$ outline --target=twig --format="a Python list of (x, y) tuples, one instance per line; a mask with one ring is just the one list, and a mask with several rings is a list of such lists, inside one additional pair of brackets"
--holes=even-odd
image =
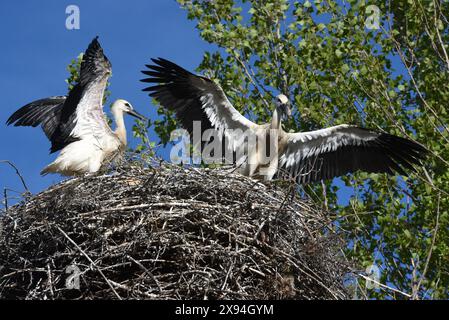
[(13, 163), (8, 160), (0, 160), (0, 163), (5, 163), (9, 165), (13, 168), (15, 169), (16, 173), (20, 179), (24, 188), (26, 192), (26, 193), (30, 193), (30, 192), (26, 184), (24, 179), (20, 173), (18, 169)]
[(356, 274), (366, 280), (374, 283), (385, 289), (398, 293), (403, 295), (406, 297), (410, 298), (413, 296), (409, 294), (401, 291), (392, 287), (388, 286), (377, 281), (360, 273)]
[(8, 209), (8, 199), (7, 190), (8, 189), (4, 188), (4, 202), (5, 210), (7, 213)]
[(58, 226), (57, 225), (57, 229), (61, 232), (63, 236), (73, 244), (86, 258), (97, 270), (101, 275), (111, 289), (115, 295), (119, 300), (122, 300), (121, 296), (118, 294), (110, 281), (104, 274), (102, 271), (90, 257), (77, 245), (75, 241), (74, 241)]
[(147, 274), (152, 278), (159, 290), (159, 292), (162, 292), (162, 290), (157, 279), (155, 277), (152, 272), (151, 272), (138, 261), (134, 259), (134, 258), (129, 255), (127, 255), (128, 260), (129, 259), (136, 264)]

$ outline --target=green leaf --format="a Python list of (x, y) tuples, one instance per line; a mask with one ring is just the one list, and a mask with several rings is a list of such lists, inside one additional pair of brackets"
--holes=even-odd
[(411, 239), (412, 239), (412, 235), (410, 231), (406, 229), (403, 231), (406, 237), (406, 238)]
[(340, 49), (336, 49), (335, 52), (336, 56), (340, 58), (342, 55), (342, 51)]
[(350, 71), (350, 67), (346, 64), (343, 64), (341, 67), (341, 72), (345, 74)]

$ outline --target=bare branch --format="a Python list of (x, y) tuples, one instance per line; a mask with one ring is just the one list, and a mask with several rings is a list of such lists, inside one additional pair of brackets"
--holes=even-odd
[(18, 169), (13, 163), (8, 160), (0, 160), (0, 163), (5, 163), (9, 165), (13, 168), (15, 169), (16, 173), (20, 179), (23, 186), (26, 192), (26, 193), (30, 193), (30, 192), (26, 184), (24, 179)]

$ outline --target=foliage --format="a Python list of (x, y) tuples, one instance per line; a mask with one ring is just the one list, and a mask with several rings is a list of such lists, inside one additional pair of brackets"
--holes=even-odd
[(155, 142), (149, 140), (147, 131), (147, 127), (151, 126), (151, 119), (146, 123), (142, 120), (136, 119), (134, 124), (132, 128), (133, 136), (141, 140), (140, 142), (133, 151), (140, 154), (141, 158), (144, 160), (148, 160), (155, 156), (154, 147), (155, 149)]
[[(187, 11), (189, 19), (196, 21), (201, 37), (206, 41), (219, 47), (217, 52), (206, 52), (198, 70), (219, 81), (235, 107), (253, 120), (260, 122), (267, 121), (271, 114), (273, 95), (282, 92), (288, 96), (295, 107), (293, 120), (284, 125), (290, 130), (309, 130), (342, 123), (357, 124), (418, 140), (431, 150), (432, 156), (420, 172), (403, 178), (361, 173), (341, 178), (343, 183), (326, 183), (307, 188), (306, 193), (335, 214), (335, 230), (345, 237), (348, 243), (347, 253), (357, 261), (362, 269), (374, 264), (380, 268), (380, 282), (399, 290), (368, 289), (360, 282), (358, 296), (373, 298), (447, 298), (449, 283), (449, 172), (448, 85), (449, 57), (448, 2), (420, 0), (382, 2), (318, 0), (310, 1), (264, 0), (239, 0), (199, 1), (177, 0)], [(172, 116), (159, 109), (162, 118), (153, 124), (163, 143), (167, 143), (169, 134), (176, 123)], [(338, 201), (337, 193), (344, 185), (353, 189), (354, 194), (348, 204)], [(376, 25), (376, 11), (380, 19)]]
[(79, 72), (81, 67), (81, 63), (83, 58), (83, 53), (80, 53), (76, 59), (72, 59), (71, 63), (67, 66), (67, 70), (70, 74), (68, 78), (65, 80), (68, 85), (68, 91), (72, 90), (73, 88), (79, 80)]

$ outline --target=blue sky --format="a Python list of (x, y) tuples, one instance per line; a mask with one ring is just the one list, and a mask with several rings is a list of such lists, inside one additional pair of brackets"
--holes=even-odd
[[(97, 35), (113, 67), (110, 89), (112, 93), (105, 110), (109, 112), (109, 103), (118, 98), (123, 98), (131, 102), (136, 110), (150, 118), (154, 118), (156, 113), (149, 97), (141, 90), (145, 84), (138, 82), (142, 77), (140, 72), (151, 57), (166, 57), (193, 71), (199, 65), (206, 50), (214, 50), (212, 46), (200, 39), (194, 22), (187, 20), (186, 12), (173, 0), (144, 0), (120, 1), (99, 0), (91, 1), (82, 0), (70, 1), (21, 1), (3, 0), (0, 3), (0, 38), (2, 42), (0, 53), (0, 84), (2, 99), (0, 110), (0, 135), (2, 139), (0, 153), (0, 160), (9, 160), (17, 166), (24, 177), (31, 192), (35, 193), (62, 179), (57, 175), (40, 176), (41, 169), (54, 160), (56, 154), (48, 155), (50, 145), (41, 129), (35, 128), (6, 126), (5, 121), (15, 110), (32, 101), (49, 96), (66, 94), (67, 88), (65, 81), (68, 75), (67, 66), (78, 54), (84, 51), (92, 39)], [(5, 164), (0, 164), (0, 191), (6, 188), (18, 191), (24, 191), (20, 181), (13, 170)], [(67, 17), (66, 6), (76, 4), (80, 10), (80, 30), (67, 30), (65, 24)], [(138, 143), (128, 131), (128, 137), (132, 146)], [(159, 141), (154, 132), (150, 132), (150, 140)], [(134, 120), (128, 117), (127, 125), (130, 129)]]

